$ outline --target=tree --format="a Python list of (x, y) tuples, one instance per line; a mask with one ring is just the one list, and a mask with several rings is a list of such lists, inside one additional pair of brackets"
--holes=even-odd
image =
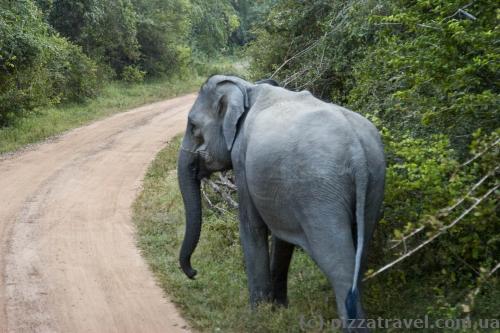
[(190, 5), (187, 0), (164, 1), (158, 0), (150, 1), (148, 0), (134, 0), (134, 6), (138, 14), (137, 37), (139, 45), (140, 56), (139, 63), (142, 69), (152, 76), (172, 74), (185, 67), (186, 63), (190, 56), (190, 50), (187, 43), (190, 26), (189, 17)]
[(0, 126), (10, 125), (17, 118), (33, 112), (38, 107), (66, 100), (79, 100), (95, 96), (99, 88), (97, 68), (96, 64), (83, 53), (81, 48), (54, 34), (50, 27), (45, 21), (42, 14), (34, 2), (30, 0), (0, 2)]
[(85, 53), (93, 58), (110, 65), (114, 71), (120, 74), (124, 67), (138, 61), (140, 55), (137, 37), (137, 15), (130, 0), (55, 0), (50, 7), (49, 22), (59, 33), (82, 47)]
[(192, 22), (191, 41), (193, 48), (199, 52), (212, 56), (222, 51), (227, 48), (228, 42), (232, 32), (236, 30), (240, 24), (238, 16), (234, 8), (228, 0), (192, 0)]

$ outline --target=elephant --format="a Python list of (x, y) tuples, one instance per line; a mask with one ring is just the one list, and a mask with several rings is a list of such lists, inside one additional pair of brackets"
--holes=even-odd
[(191, 267), (191, 257), (199, 241), (202, 221), (201, 208), (200, 181), (214, 172), (233, 169), (239, 202), (239, 230), (248, 282), (249, 296), (252, 307), (261, 302), (272, 302), (279, 305), (287, 305), (287, 275), (294, 248), (299, 247), (309, 255), (327, 277), (335, 292), (338, 315), (345, 320), (362, 319), (365, 315), (361, 304), (360, 285), (369, 242), (380, 216), (385, 180), (385, 160), (383, 146), (378, 131), (371, 122), (359, 114), (340, 106), (319, 100), (307, 91), (294, 92), (278, 86), (275, 81), (265, 80), (254, 84), (235, 76), (213, 75), (203, 85), (188, 115), (187, 128), (180, 147), (177, 167), (179, 184), (185, 209), (186, 227), (179, 258), (180, 267), (190, 279), (198, 273)]

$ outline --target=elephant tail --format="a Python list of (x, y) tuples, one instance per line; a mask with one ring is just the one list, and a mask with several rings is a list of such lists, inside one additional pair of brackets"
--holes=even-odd
[(363, 148), (360, 147), (362, 159), (360, 158), (355, 169), (355, 183), (356, 199), (355, 212), (357, 236), (355, 258), (355, 265), (352, 286), (347, 295), (345, 303), (348, 319), (357, 319), (357, 314), (358, 312), (357, 305), (359, 297), (358, 284), (360, 278), (362, 257), (363, 257), (365, 228), (365, 205), (368, 183), (368, 173), (366, 160)]

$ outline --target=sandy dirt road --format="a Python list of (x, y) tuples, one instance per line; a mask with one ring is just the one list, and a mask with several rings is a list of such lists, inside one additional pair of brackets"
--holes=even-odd
[(0, 158), (0, 332), (134, 332), (185, 332), (189, 329), (172, 304), (165, 298), (136, 247), (130, 207), (141, 186), (141, 181), (149, 163), (170, 138), (184, 130), (188, 111), (196, 96), (191, 94), (131, 110), (71, 131), (55, 139), (36, 146), (32, 149)]

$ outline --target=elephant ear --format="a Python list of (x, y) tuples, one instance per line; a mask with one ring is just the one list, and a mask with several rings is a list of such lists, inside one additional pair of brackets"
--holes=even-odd
[(232, 83), (225, 95), (221, 99), (221, 111), (224, 115), (223, 124), (223, 133), (228, 150), (231, 150), (237, 134), (239, 121), (248, 109), (249, 107), (248, 95), (245, 87), (231, 80), (226, 80), (218, 83), (220, 84), (227, 83)]

